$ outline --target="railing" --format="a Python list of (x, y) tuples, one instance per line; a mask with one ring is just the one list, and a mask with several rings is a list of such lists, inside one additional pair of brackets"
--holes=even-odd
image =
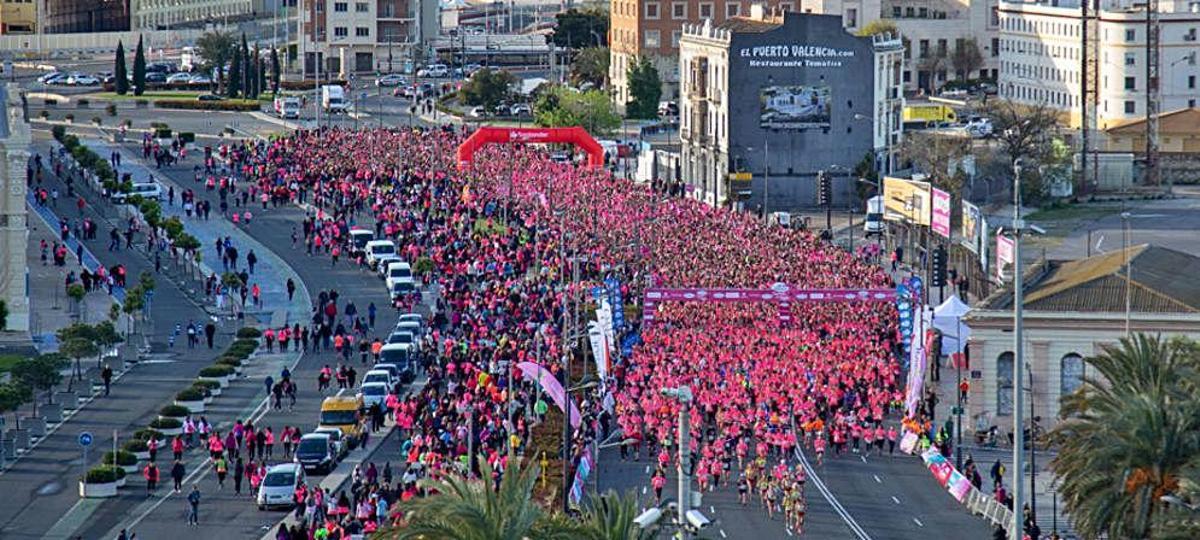
[(1013, 511), (997, 501), (992, 497), (973, 487), (972, 487), (964, 503), (967, 508), (974, 514), (979, 515), (986, 519), (994, 526), (1000, 526), (1007, 530), (1012, 526)]

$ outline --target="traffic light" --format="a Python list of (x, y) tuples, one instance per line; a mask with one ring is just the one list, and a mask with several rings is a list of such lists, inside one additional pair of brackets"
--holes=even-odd
[(932, 273), (931, 286), (936, 287), (942, 287), (946, 285), (947, 271), (947, 254), (946, 250), (943, 246), (939, 246), (933, 251), (932, 268)]
[(830, 206), (832, 202), (832, 189), (831, 180), (829, 176), (823, 172), (818, 173), (819, 187), (819, 204), (822, 206)]

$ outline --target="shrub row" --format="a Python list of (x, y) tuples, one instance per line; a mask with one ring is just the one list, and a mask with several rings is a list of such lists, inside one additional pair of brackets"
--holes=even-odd
[(261, 104), (256, 100), (237, 100), (233, 99), (214, 101), (189, 100), (185, 99), (161, 99), (154, 102), (157, 108), (174, 109), (203, 110), (228, 111), (257, 111), (261, 110)]

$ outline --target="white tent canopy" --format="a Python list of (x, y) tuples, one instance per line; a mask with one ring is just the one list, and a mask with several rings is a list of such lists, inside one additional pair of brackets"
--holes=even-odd
[(935, 308), (932, 324), (935, 329), (939, 330), (942, 334), (941, 353), (946, 354), (962, 352), (963, 346), (970, 337), (970, 329), (962, 323), (962, 318), (972, 309), (957, 296), (953, 295)]

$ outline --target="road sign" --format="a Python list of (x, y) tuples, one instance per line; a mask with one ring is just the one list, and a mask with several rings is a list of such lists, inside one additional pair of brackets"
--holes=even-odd
[(89, 432), (85, 431), (80, 433), (78, 437), (78, 441), (79, 445), (83, 447), (87, 447), (91, 445), (93, 441), (93, 435)]

